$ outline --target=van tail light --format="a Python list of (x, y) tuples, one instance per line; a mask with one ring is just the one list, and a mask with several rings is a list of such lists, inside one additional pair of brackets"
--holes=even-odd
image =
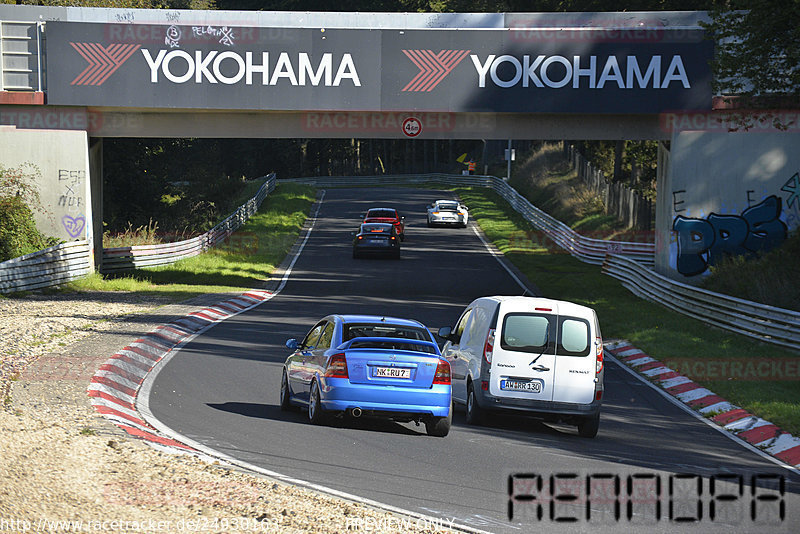
[(339, 353), (331, 356), (324, 374), (325, 377), (344, 378), (349, 378), (345, 353)]
[(596, 340), (596, 374), (598, 374), (602, 371), (603, 367), (603, 348), (602, 339), (598, 337)]
[(484, 358), (487, 363), (491, 365), (492, 361), (493, 349), (495, 338), (495, 329), (489, 329), (483, 352)]
[(439, 360), (433, 381), (433, 384), (438, 384), (451, 385), (451, 370), (450, 365), (447, 361), (443, 360)]

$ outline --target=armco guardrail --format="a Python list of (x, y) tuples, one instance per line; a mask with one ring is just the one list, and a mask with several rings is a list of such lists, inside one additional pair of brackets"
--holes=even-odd
[(347, 177), (319, 177), (290, 179), (285, 181), (314, 184), (319, 187), (356, 186), (426, 183), (444, 183), (462, 186), (478, 186), (491, 188), (503, 197), (519, 213), (536, 228), (544, 233), (560, 247), (582, 261), (593, 264), (602, 264), (606, 254), (619, 254), (633, 258), (646, 265), (653, 266), (655, 247), (653, 243), (645, 242), (641, 243), (595, 239), (584, 237), (556, 219), (537, 208), (503, 180), (493, 176), (435, 174), (369, 176)]
[(178, 242), (153, 245), (137, 245), (128, 247), (108, 248), (103, 248), (103, 261), (100, 269), (102, 273), (108, 273), (124, 271), (138, 268), (172, 264), (180, 260), (197, 255), (223, 241), (239, 228), (256, 212), (267, 195), (275, 188), (276, 180), (274, 173), (266, 177), (266, 181), (255, 196), (219, 224), (207, 232), (194, 238)]
[(61, 284), (85, 276), (90, 272), (92, 251), (87, 240), (81, 240), (61, 244), (0, 263), (0, 293), (9, 293), (37, 289)]
[(609, 255), (603, 265), (603, 272), (622, 281), (623, 285), (636, 295), (659, 303), (681, 313), (713, 325), (769, 343), (800, 350), (800, 312), (777, 308), (716, 293), (672, 280), (644, 267), (631, 259), (620, 256)]

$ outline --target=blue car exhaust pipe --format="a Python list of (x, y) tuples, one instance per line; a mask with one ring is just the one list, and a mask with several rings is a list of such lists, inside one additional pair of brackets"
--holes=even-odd
[(358, 407), (356, 407), (351, 410), (351, 416), (354, 418), (359, 418), (362, 414), (362, 409)]

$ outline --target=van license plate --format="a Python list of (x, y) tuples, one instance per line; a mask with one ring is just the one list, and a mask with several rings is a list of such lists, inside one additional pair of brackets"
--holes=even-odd
[(375, 367), (373, 375), (375, 377), (384, 378), (411, 379), (411, 368), (385, 367)]
[(500, 385), (500, 390), (513, 391), (524, 391), (536, 393), (540, 393), (543, 385), (541, 381), (522, 381), (505, 379), (507, 380), (501, 380)]

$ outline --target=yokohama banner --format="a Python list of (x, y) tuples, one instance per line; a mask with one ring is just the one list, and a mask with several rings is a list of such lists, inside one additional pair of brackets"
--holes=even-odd
[(585, 30), (534, 31), (502, 30), (393, 30), (268, 28), (47, 22), (47, 103), (58, 105), (186, 109), (308, 111), (420, 111), (443, 112), (624, 113), (650, 113), (709, 110), (711, 102), (709, 61), (714, 47), (700, 30), (647, 30), (614, 33)]

